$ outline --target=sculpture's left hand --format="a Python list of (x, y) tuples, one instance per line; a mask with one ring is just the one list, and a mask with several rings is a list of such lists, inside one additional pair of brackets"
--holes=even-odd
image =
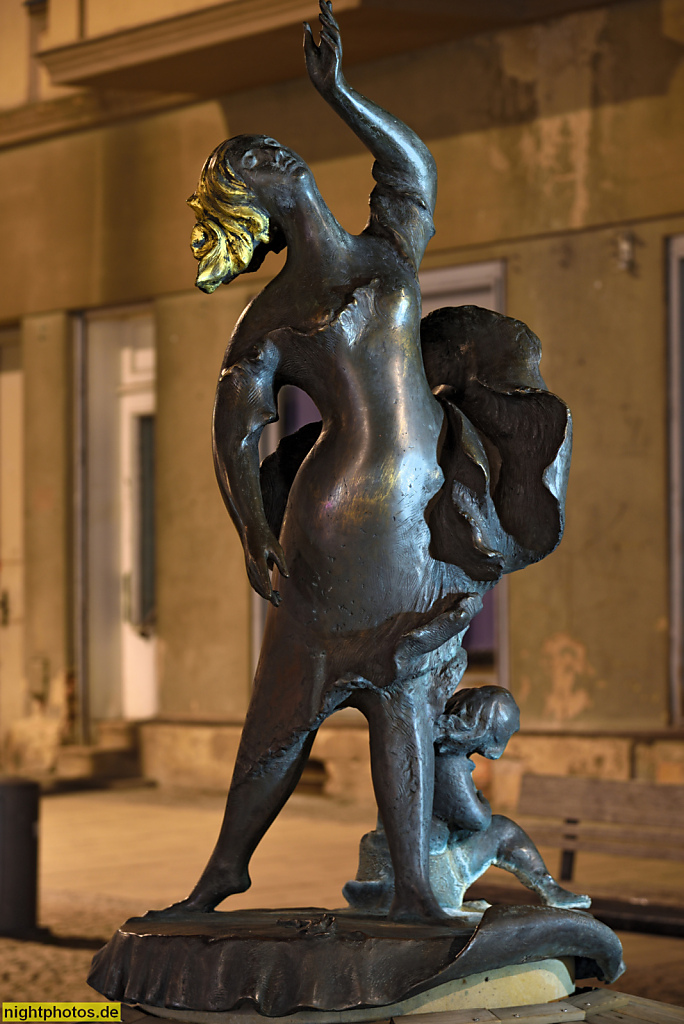
[(341, 68), (342, 56), (342, 45), (339, 27), (332, 13), (332, 3), (328, 0), (319, 0), (320, 12), (320, 45), (315, 44), (311, 27), (308, 23), (304, 23), (304, 45), (306, 66), (312, 83), (323, 96), (330, 96), (343, 87), (344, 81)]
[(275, 607), (279, 606), (281, 599), (280, 593), (273, 589), (270, 571), (276, 565), (282, 577), (289, 577), (289, 572), (287, 566), (283, 549), (276, 538), (264, 522), (263, 527), (257, 526), (247, 530), (244, 543), (246, 567), (249, 581), (253, 589), (263, 598), (271, 602)]

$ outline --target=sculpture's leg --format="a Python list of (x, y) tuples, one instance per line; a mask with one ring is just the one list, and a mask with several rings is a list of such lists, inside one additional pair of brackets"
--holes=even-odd
[(249, 862), (255, 849), (297, 785), (316, 734), (312, 732), (299, 737), (288, 749), (262, 759), (259, 765), (247, 771), (241, 766), (239, 753), (227, 800), (222, 824), (216, 846), (195, 888), (183, 905), (189, 909), (209, 911), (228, 896), (248, 889), (251, 883), (248, 871)]
[(288, 625), (279, 620), (268, 627), (251, 700), (241, 738), (221, 829), (215, 848), (197, 884), (188, 898), (168, 909), (169, 913), (185, 910), (210, 911), (227, 896), (247, 890), (250, 884), (248, 865), (254, 850), (291, 794), (298, 782), (316, 733), (312, 726), (315, 716), (307, 720), (305, 698), (311, 687), (311, 662), (306, 646), (289, 632), (286, 644), (278, 632)]
[(389, 916), (395, 920), (408, 921), (453, 923), (453, 919), (442, 910), (434, 896), (429, 880), (429, 843), (434, 781), (434, 756), (433, 723), (435, 714), (425, 690), (418, 688), (415, 693), (410, 690), (392, 692), (364, 691), (358, 696), (357, 705), (368, 718), (371, 744), (371, 765), (375, 795), (387, 838), (394, 870), (395, 894)]
[[(587, 908), (592, 904), (589, 896), (574, 893), (561, 887), (550, 874), (540, 854), (532, 840), (518, 824), (501, 815), (494, 815), (487, 833), (483, 833), (483, 841), (488, 832), (487, 840), (489, 848), (494, 855), (489, 862), (511, 872), (527, 887), (540, 895), (546, 905), (568, 909), (578, 909)], [(483, 871), (488, 864), (482, 867)]]

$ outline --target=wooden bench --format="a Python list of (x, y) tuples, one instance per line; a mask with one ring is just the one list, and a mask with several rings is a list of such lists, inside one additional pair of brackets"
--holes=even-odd
[[(493, 1024), (558, 1024), (583, 1021), (587, 1024), (684, 1024), (684, 1008), (607, 989), (585, 990), (564, 1000), (547, 1003), (499, 1008), (476, 1008), (397, 1016), (379, 1024), (402, 1024), (409, 1020), (414, 1024)], [(140, 1018), (133, 1018), (130, 1010), (122, 1004), (122, 1019), (125, 1024), (144, 1024)]]
[[(561, 848), (559, 880), (565, 884), (572, 881), (576, 851), (588, 851), (619, 856), (677, 861), (684, 861), (684, 786), (655, 784), (636, 781), (619, 781), (567, 776), (524, 775), (517, 810), (513, 816), (525, 829), (538, 846)], [(684, 937), (684, 901), (667, 903), (656, 902), (647, 897), (648, 882), (645, 878), (644, 891), (631, 893), (621, 898), (592, 895), (591, 914), (615, 929)], [(466, 898), (513, 904), (538, 901), (521, 888), (493, 885), (481, 880), (471, 887)], [(555, 874), (554, 865), (549, 865), (551, 873)]]
[(523, 776), (517, 814), (537, 845), (558, 847), (562, 850), (560, 881), (570, 881), (573, 875), (575, 851), (581, 850), (631, 857), (684, 861), (684, 786), (655, 784), (646, 782), (605, 780), (567, 776), (528, 775)]
[[(586, 989), (567, 999), (547, 1003), (499, 1008), (476, 1008), (397, 1016), (379, 1024), (402, 1024), (410, 1020), (412, 1024), (559, 1024), (584, 1021), (588, 1024), (684, 1024), (684, 1008), (674, 1005), (623, 993), (610, 989)], [(142, 1020), (133, 1018), (130, 1010), (122, 1004), (122, 1019), (125, 1024), (143, 1024)]]

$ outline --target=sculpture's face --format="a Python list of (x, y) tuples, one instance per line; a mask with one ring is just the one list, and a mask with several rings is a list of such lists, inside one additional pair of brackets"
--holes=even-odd
[(311, 178), (311, 172), (303, 160), (291, 150), (280, 145), (275, 139), (264, 136), (237, 136), (231, 143), (230, 163), (234, 170), (256, 194), (261, 199), (268, 203), (271, 198), (280, 203), (294, 190), (298, 190), (306, 179)]
[(487, 741), (483, 742), (476, 752), (482, 756), (491, 759), (498, 759), (502, 756), (510, 736), (506, 735), (502, 736), (494, 735)]
[(511, 737), (519, 730), (520, 725), (519, 712), (508, 715), (495, 715), (490, 726), (479, 747), (475, 752), (489, 759), (500, 759)]

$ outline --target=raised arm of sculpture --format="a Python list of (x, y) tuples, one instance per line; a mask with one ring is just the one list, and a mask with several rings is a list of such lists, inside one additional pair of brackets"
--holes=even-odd
[(377, 161), (372, 172), (377, 181), (382, 181), (383, 175), (402, 180), (414, 198), (419, 197), (432, 214), (434, 210), (437, 176), (434, 158), (420, 138), (404, 123), (359, 93), (348, 84), (342, 72), (342, 46), (339, 28), (332, 14), (332, 3), (320, 0), (320, 45), (316, 44), (309, 24), (305, 23), (305, 55), (307, 69), (312, 83), (322, 96), (368, 148)]

